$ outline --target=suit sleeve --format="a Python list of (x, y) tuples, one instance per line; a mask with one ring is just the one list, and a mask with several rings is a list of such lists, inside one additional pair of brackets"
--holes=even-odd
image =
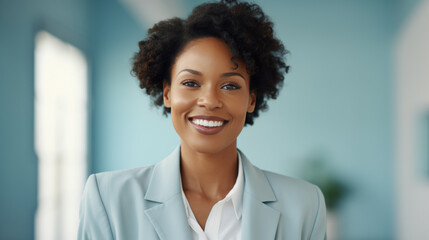
[(317, 194), (318, 201), (317, 212), (314, 222), (312, 232), (309, 239), (312, 240), (326, 240), (327, 238), (326, 231), (327, 227), (326, 220), (326, 207), (324, 197), (321, 191), (318, 187), (315, 186)]
[(80, 216), (78, 232), (77, 240), (103, 239), (108, 240), (113, 239), (112, 232), (110, 224), (106, 210), (99, 191), (97, 179), (96, 175), (92, 174), (88, 179), (86, 183), (81, 201), (79, 216)]

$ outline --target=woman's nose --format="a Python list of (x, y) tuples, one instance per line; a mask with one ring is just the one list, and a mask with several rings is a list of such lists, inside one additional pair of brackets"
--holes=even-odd
[(214, 109), (222, 107), (222, 102), (219, 96), (218, 90), (217, 92), (216, 89), (211, 87), (207, 87), (207, 88), (201, 91), (201, 95), (199, 96), (198, 103), (199, 106), (204, 107), (210, 110), (214, 110)]

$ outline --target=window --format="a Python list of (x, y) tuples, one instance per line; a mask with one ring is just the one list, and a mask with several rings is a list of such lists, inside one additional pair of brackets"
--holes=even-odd
[(81, 194), (86, 176), (87, 148), (87, 64), (84, 55), (76, 48), (64, 42), (45, 31), (41, 31), (36, 35), (35, 42), (35, 148), (38, 159), (38, 203), (35, 227), (35, 236), (37, 240), (64, 239), (76, 239), (76, 234), (78, 223), (78, 212)]

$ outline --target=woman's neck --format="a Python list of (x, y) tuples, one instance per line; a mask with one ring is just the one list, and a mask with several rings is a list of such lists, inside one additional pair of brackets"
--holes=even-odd
[(238, 159), (237, 150), (235, 144), (221, 152), (217, 153), (202, 153), (194, 151), (184, 144), (182, 142), (181, 149), (181, 172), (182, 186), (185, 192), (191, 191), (195, 193), (198, 193), (210, 199), (223, 199), (232, 188), (234, 186), (238, 172)]

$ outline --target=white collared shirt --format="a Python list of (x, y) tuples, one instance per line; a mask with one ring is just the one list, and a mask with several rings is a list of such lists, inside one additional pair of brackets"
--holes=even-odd
[(205, 229), (203, 230), (196, 220), (182, 187), (182, 195), (189, 226), (191, 227), (192, 237), (193, 240), (216, 240), (220, 239), (225, 240), (232, 240), (241, 239), (242, 231), (241, 223), (242, 205), (242, 198), (244, 183), (242, 164), (240, 153), (238, 153), (238, 175), (235, 184), (225, 198), (217, 202), (212, 208), (205, 225)]

